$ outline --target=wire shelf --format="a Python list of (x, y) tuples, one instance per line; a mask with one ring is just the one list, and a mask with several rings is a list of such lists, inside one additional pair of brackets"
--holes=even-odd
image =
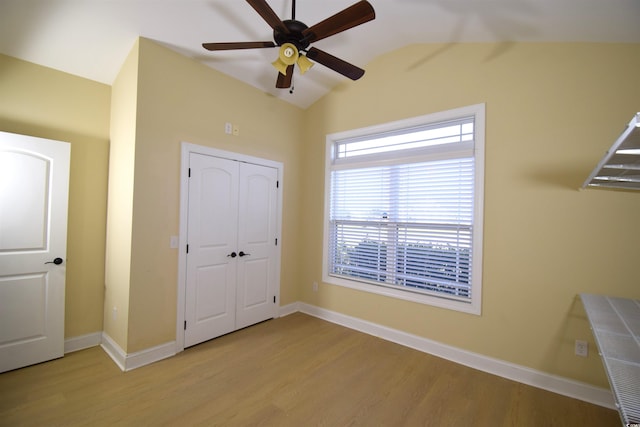
[(631, 424), (640, 423), (640, 301), (636, 300), (586, 294), (582, 294), (581, 297), (604, 365), (623, 424)]

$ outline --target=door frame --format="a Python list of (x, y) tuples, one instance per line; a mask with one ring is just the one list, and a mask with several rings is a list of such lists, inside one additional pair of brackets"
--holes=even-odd
[(277, 303), (274, 307), (274, 317), (277, 316), (280, 298), (282, 228), (283, 175), (284, 167), (283, 163), (271, 160), (194, 144), (182, 141), (181, 146), (180, 191), (180, 207), (178, 249), (178, 270), (176, 332), (176, 354), (184, 350), (184, 332), (187, 258), (186, 254), (188, 217), (188, 204), (189, 182), (188, 172), (189, 168), (189, 158), (191, 154), (199, 154), (275, 168), (278, 172), (279, 190), (277, 204), (277, 215), (276, 234), (278, 241), (276, 248), (276, 285), (275, 293)]

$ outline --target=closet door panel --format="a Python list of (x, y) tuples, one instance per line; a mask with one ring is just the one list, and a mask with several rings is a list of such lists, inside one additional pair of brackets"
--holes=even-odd
[(237, 271), (235, 258), (230, 256), (236, 249), (238, 223), (238, 166), (237, 162), (204, 155), (192, 154), (190, 158), (188, 239), (187, 271), (185, 309), (185, 319), (187, 323), (185, 331), (185, 347), (196, 344), (235, 330), (235, 310)]
[(275, 168), (245, 163), (241, 163), (240, 170), (238, 248), (244, 256), (239, 257), (238, 272), (236, 327), (241, 328), (276, 316), (275, 292), (276, 282), (276, 256), (278, 177), (278, 172)]

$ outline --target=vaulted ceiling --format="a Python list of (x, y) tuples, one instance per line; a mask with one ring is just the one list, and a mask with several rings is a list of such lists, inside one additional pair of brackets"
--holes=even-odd
[[(202, 42), (253, 41), (273, 40), (273, 30), (246, 1), (238, 0), (0, 0), (0, 53), (111, 85), (137, 36), (146, 37), (295, 105), (306, 108), (346, 78), (319, 64), (302, 76), (295, 72), (293, 93), (275, 87), (277, 72), (270, 63), (277, 58), (278, 49), (262, 49), (210, 52), (202, 48)], [(366, 70), (366, 64), (378, 55), (414, 43), (499, 42), (615, 42), (640, 43), (640, 0), (369, 0), (376, 12), (375, 20), (319, 41), (314, 46)], [(352, 5), (357, 0), (297, 0), (296, 19), (310, 26)], [(291, 18), (291, 0), (266, 0), (281, 19)]]

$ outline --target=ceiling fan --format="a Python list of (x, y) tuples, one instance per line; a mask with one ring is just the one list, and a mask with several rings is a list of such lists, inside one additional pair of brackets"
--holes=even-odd
[(265, 0), (246, 0), (273, 30), (273, 41), (207, 43), (203, 43), (204, 48), (211, 51), (280, 47), (278, 59), (272, 63), (278, 71), (276, 88), (291, 88), (294, 67), (297, 63), (302, 75), (314, 64), (309, 59), (313, 60), (353, 80), (357, 80), (364, 75), (364, 70), (332, 55), (314, 47), (309, 48), (309, 44), (344, 31), (374, 19), (375, 12), (371, 4), (367, 0), (362, 0), (318, 23), (310, 27), (295, 19), (296, 0), (292, 1), (292, 17), (288, 20), (281, 20)]

